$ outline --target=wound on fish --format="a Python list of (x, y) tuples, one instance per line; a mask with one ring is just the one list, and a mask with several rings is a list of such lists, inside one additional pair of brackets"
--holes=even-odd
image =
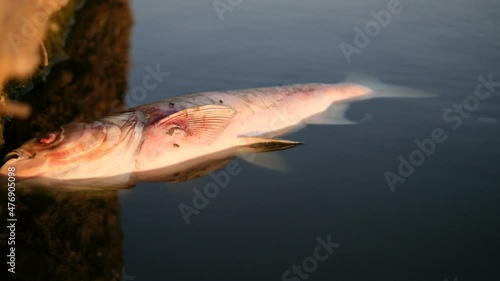
[(175, 126), (169, 129), (166, 133), (167, 134), (171, 136), (175, 133), (176, 130), (182, 130), (182, 129), (179, 125), (175, 125)]

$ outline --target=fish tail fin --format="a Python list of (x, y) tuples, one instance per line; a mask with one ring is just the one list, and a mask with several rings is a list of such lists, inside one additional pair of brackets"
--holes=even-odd
[(369, 98), (391, 97), (392, 98), (429, 98), (436, 97), (437, 95), (427, 92), (420, 90), (402, 86), (391, 85), (384, 83), (378, 79), (359, 73), (354, 72), (349, 74), (346, 79), (346, 82), (358, 84), (371, 89), (371, 91), (368, 97)]
[[(394, 98), (427, 98), (434, 97), (437, 95), (420, 90), (407, 87), (386, 84), (379, 80), (359, 73), (350, 73), (347, 77), (345, 83), (334, 85), (331, 92), (336, 99), (326, 111), (311, 117), (303, 121), (306, 124), (346, 125), (369, 121), (374, 117), (367, 112), (363, 118), (356, 121), (350, 120), (345, 116), (351, 103), (358, 101), (375, 98), (383, 98), (387, 97)], [(349, 97), (344, 99), (338, 99), (340, 93)]]

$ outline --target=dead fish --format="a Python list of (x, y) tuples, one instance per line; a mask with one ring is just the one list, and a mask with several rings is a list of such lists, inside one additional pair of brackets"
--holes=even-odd
[(349, 104), (356, 101), (379, 97), (430, 97), (428, 93), (404, 87), (386, 85), (378, 80), (360, 75), (349, 75), (347, 82), (336, 84), (322, 84), (318, 83), (238, 90), (195, 93), (168, 99), (134, 108), (122, 113), (106, 117), (92, 123), (73, 123), (62, 126), (59, 130), (37, 139), (32, 139), (6, 156), (0, 174), (6, 177), (10, 168), (15, 168), (16, 181), (33, 185), (70, 187), (83, 186), (89, 188), (102, 189), (134, 186), (138, 181), (163, 181), (166, 174), (180, 174), (175, 169), (187, 169), (182, 163), (195, 163), (199, 159), (208, 159), (214, 154), (225, 152), (227, 157), (244, 152), (256, 153), (287, 149), (297, 146), (302, 142), (278, 139), (277, 137), (310, 124), (353, 124), (344, 117)]

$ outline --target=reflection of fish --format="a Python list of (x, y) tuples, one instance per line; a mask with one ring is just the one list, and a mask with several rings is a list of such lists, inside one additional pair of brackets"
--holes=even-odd
[(426, 96), (422, 92), (395, 86), (387, 86), (376, 80), (357, 76), (356, 83), (326, 84), (304, 84), (266, 88), (190, 94), (134, 108), (126, 112), (105, 118), (93, 123), (74, 123), (62, 126), (60, 130), (39, 139), (33, 139), (7, 155), (1, 173), (5, 176), (8, 167), (15, 167), (17, 179), (49, 186), (75, 184), (95, 188), (103, 188), (114, 186), (132, 185), (139, 180), (165, 180), (162, 174), (174, 171), (180, 163), (191, 162), (221, 151), (246, 152), (262, 152), (280, 150), (293, 147), (301, 143), (272, 138), (308, 124), (348, 124), (352, 122), (344, 118), (349, 102), (375, 97), (415, 97)]

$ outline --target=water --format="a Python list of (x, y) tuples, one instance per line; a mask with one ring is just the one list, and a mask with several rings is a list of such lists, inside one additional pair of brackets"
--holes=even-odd
[[(498, 274), (499, 250), (500, 176), (499, 167), (500, 147), (500, 87), (496, 86), (492, 95), (484, 100), (458, 125), (455, 112), (445, 119), (443, 113), (468, 97), (470, 103), (481, 77), (500, 81), (500, 20), (495, 16), (500, 10), (500, 4), (493, 0), (471, 1), (401, 1), (399, 14), (392, 14), (389, 23), (348, 61), (339, 47), (342, 42), (355, 46), (355, 26), (362, 28), (375, 18), (369, 12), (387, 9), (389, 0), (327, 1), (242, 1), (220, 17), (211, 1), (148, 1), (133, 2), (135, 21), (132, 40), (132, 65), (129, 81), (129, 90), (142, 85), (146, 67), (158, 67), (169, 75), (142, 99), (129, 95), (128, 104), (132, 106), (192, 92), (257, 87), (308, 82), (341, 82), (350, 71), (362, 72), (392, 84), (399, 84), (436, 93), (438, 98), (421, 100), (378, 99), (356, 103), (349, 110), (348, 117), (354, 120), (372, 119), (354, 126), (310, 126), (285, 138), (306, 142), (305, 146), (277, 153), (288, 163), (290, 173), (282, 173), (257, 167), (237, 159), (239, 175), (229, 176), (229, 182), (205, 208), (190, 216), (188, 225), (179, 210), (179, 204), (193, 205), (194, 191), (216, 181), (209, 176), (183, 183), (142, 183), (132, 189), (120, 193), (123, 262), (128, 280), (199, 280), (308, 280), (454, 280), (494, 280)], [(395, 183), (392, 190), (383, 174), (388, 171), (398, 175), (399, 155), (406, 159), (418, 148), (414, 141), (432, 138), (432, 131), (440, 127), (446, 136), (404, 182)], [(285, 272), (313, 255), (319, 239), (327, 240), (328, 235), (337, 246), (332, 254), (309, 273), (302, 269), (302, 276), (291, 273), (282, 279)], [(113, 279), (111, 273), (102, 280)]]

